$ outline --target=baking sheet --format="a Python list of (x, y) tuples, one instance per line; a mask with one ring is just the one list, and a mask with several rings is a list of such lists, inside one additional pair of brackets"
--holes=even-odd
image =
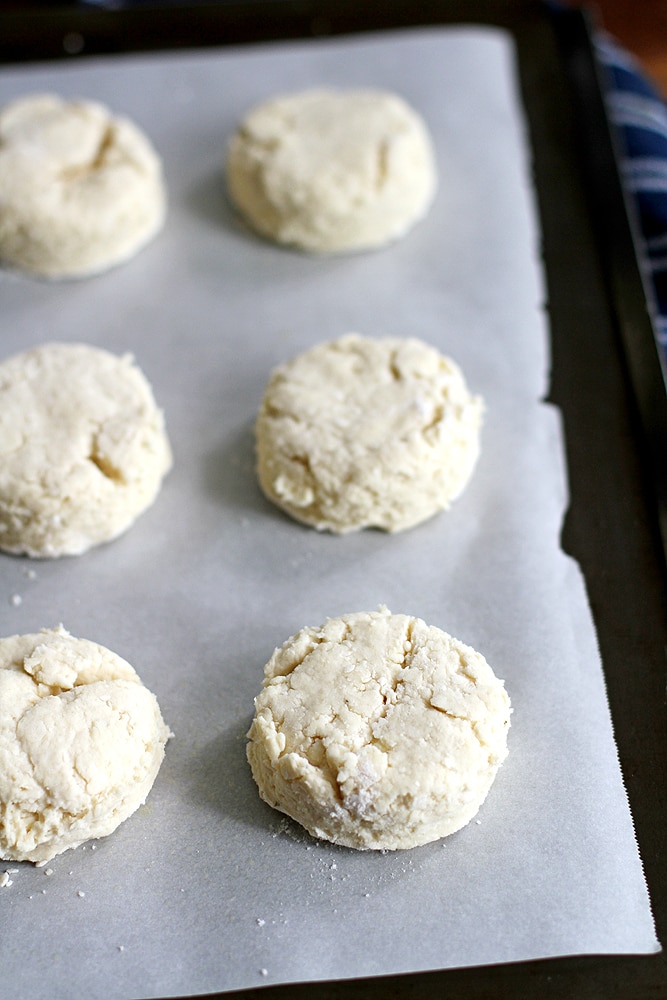
[[(135, 354), (166, 413), (176, 464), (155, 506), (122, 539), (77, 559), (36, 562), (0, 558), (0, 624), (4, 635), (62, 622), (74, 633), (102, 642), (131, 661), (156, 696), (175, 735), (148, 803), (111, 837), (53, 860), (48, 870), (12, 864), (11, 885), (0, 890), (0, 956), (11, 997), (151, 997), (227, 990), (278, 982), (355, 977), (585, 953), (650, 953), (658, 948), (615, 750), (595, 636), (579, 570), (558, 546), (567, 495), (558, 411), (543, 403), (549, 375), (548, 329), (525, 125), (517, 96), (511, 40), (500, 30), (450, 28), (354, 39), (3, 70), (3, 99), (38, 88), (101, 99), (143, 124), (164, 158), (171, 203), (168, 225), (159, 240), (126, 266), (94, 280), (53, 284), (2, 273), (2, 355), (51, 339), (76, 339)], [(402, 854), (361, 854), (315, 842), (259, 800), (245, 761), (244, 739), (265, 663), (274, 647), (303, 625), (382, 603), (436, 624), (481, 650), (506, 684), (514, 705), (509, 756), (476, 823), (439, 843)], [(287, 519), (260, 496), (253, 474), (252, 423), (270, 367), (310, 345), (353, 329), (365, 334), (419, 335), (456, 358), (487, 405), (482, 457), (472, 484), (451, 512), (394, 538), (374, 532), (341, 538), (318, 534)], [(244, 232), (225, 203), (221, 166), (225, 141), (248, 106), (278, 91), (322, 84), (384, 86), (397, 90), (424, 113), (436, 140), (442, 185), (431, 215), (403, 242), (378, 253), (320, 260), (273, 247)]]

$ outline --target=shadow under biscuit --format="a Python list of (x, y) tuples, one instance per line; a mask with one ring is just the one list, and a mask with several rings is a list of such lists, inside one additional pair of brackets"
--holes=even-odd
[(245, 750), (246, 742), (245, 735), (252, 721), (249, 717), (235, 722), (205, 744), (190, 763), (191, 772), (188, 784), (189, 793), (197, 807), (218, 812), (226, 818), (242, 824), (262, 828), (266, 823), (254, 780), (247, 762)]
[(196, 184), (192, 186), (187, 195), (187, 205), (195, 216), (201, 221), (215, 228), (237, 229), (239, 225), (235, 212), (227, 197), (224, 173), (220, 170), (201, 177)]
[(208, 495), (226, 506), (247, 511), (266, 512), (274, 508), (264, 496), (258, 484), (255, 468), (255, 452), (254, 425), (250, 422), (237, 428), (226, 438), (204, 456), (203, 475), (204, 487)]

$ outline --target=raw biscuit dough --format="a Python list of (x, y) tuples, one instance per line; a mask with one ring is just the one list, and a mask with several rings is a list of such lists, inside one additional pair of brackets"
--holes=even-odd
[(264, 686), (257, 699), (246, 753), (262, 799), (293, 818), (315, 836), (351, 848), (392, 850), (416, 847), (456, 832), (478, 812), (506, 755), (511, 703), (501, 682), (480, 653), (419, 619), (382, 610), (374, 613), (359, 613), (328, 620), (321, 628), (304, 628), (275, 651), (265, 669)]
[(421, 340), (392, 338), (371, 339), (351, 334), (313, 348), (274, 370), (266, 388), (256, 423), (258, 479), (266, 496), (294, 517), (316, 528), (343, 533), (371, 526), (393, 532), (409, 528), (448, 507), (468, 483), (478, 457), (483, 406), (481, 398), (470, 394), (458, 365)]
[(0, 859), (42, 863), (89, 840), (109, 835), (146, 800), (164, 757), (165, 744), (171, 735), (163, 720), (155, 696), (143, 686), (131, 665), (109, 650), (89, 640), (72, 637), (62, 626), (32, 634), (0, 638)]
[(250, 110), (230, 142), (227, 161), (228, 188), (232, 201), (255, 230), (272, 240), (313, 252), (329, 253), (377, 248), (402, 236), (428, 212), (437, 186), (434, 150), (427, 126), (415, 110), (396, 94), (375, 90), (336, 91), (321, 89), (280, 96)]
[(103, 104), (87, 100), (67, 101), (54, 94), (35, 94), (16, 99), (0, 110), (0, 258), (10, 265), (51, 278), (97, 274), (131, 257), (158, 233), (166, 217), (166, 198), (160, 158), (143, 132), (127, 118), (114, 116)]
[(149, 384), (129, 355), (119, 357), (89, 345), (52, 343), (15, 355), (0, 364), (0, 550), (44, 558), (79, 554), (124, 532), (155, 498), (172, 460), (161, 411), (157, 407)]

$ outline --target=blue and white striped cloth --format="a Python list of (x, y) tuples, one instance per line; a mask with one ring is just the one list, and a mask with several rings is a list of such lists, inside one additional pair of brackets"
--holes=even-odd
[(622, 179), (629, 194), (634, 198), (643, 241), (640, 251), (642, 262), (654, 291), (655, 305), (654, 327), (658, 341), (667, 357), (667, 106), (654, 86), (647, 79), (636, 60), (610, 37), (600, 33), (595, 39), (596, 54), (606, 74), (606, 100), (610, 121), (619, 131)]

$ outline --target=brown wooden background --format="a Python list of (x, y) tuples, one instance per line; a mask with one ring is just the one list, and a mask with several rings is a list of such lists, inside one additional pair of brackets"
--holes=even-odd
[(572, 6), (586, 6), (591, 10), (595, 19), (627, 49), (639, 59), (647, 73), (659, 87), (663, 95), (667, 98), (667, 0), (584, 0), (571, 0)]

